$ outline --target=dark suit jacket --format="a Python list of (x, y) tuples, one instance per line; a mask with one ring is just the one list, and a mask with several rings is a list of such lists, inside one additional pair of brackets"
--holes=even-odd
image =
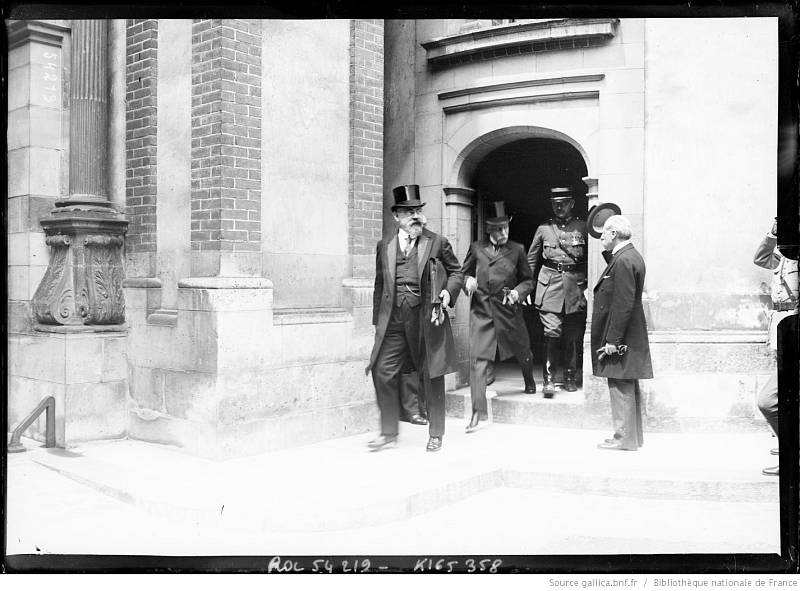
[[(425, 229), (417, 241), (418, 269), (420, 277), (421, 304), (418, 308), (420, 316), (420, 341), (417, 345), (423, 360), (423, 367), (417, 369), (428, 378), (434, 378), (456, 371), (456, 351), (448, 315), (442, 325), (436, 326), (430, 322), (432, 311), (430, 278), (431, 274), (431, 259), (436, 259), (437, 281), (450, 293), (450, 307), (454, 306), (463, 284), (463, 274), (447, 238)], [(367, 371), (371, 371), (379, 353), (395, 302), (395, 284), (397, 241), (397, 233), (395, 232), (380, 241), (377, 246), (376, 259), (376, 274), (373, 298), (373, 323), (376, 327), (375, 340)]]
[[(653, 378), (646, 322), (642, 302), (642, 295), (646, 271), (644, 260), (631, 243), (619, 250), (611, 259), (594, 289), (594, 300), (591, 329), (591, 346), (593, 374), (600, 377), (626, 379)], [(607, 342), (614, 345), (627, 344), (628, 348), (627, 354), (608, 356), (599, 361), (597, 350)]]
[(531, 347), (520, 304), (512, 306), (502, 304), (503, 288), (516, 289), (522, 301), (533, 291), (533, 279), (524, 248), (521, 244), (509, 240), (496, 255), (492, 244), (488, 239), (471, 243), (462, 268), (463, 274), (476, 277), (478, 286), (470, 302), (470, 359), (494, 359), (499, 346), (500, 359), (511, 357), (517, 351)]

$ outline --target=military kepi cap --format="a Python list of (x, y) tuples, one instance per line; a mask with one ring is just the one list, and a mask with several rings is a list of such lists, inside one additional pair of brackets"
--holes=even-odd
[(401, 208), (413, 208), (422, 207), (426, 204), (420, 200), (419, 185), (414, 184), (410, 185), (403, 185), (396, 187), (392, 190), (395, 203), (392, 205), (391, 210), (394, 211)]
[(550, 189), (550, 200), (564, 200), (573, 198), (572, 193), (570, 189), (565, 187), (559, 187)]
[(508, 223), (512, 218), (506, 214), (504, 201), (495, 201), (490, 203), (490, 215), (486, 219), (486, 224), (497, 224)]

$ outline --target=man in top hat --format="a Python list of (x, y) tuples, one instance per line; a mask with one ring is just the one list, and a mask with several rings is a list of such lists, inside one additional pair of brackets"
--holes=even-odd
[(470, 297), (470, 385), (472, 405), (472, 417), (466, 428), (468, 433), (477, 429), (480, 419), (487, 419), (487, 402), (486, 397), (488, 366), (497, 358), (502, 361), (514, 355), (521, 367), (526, 393), (535, 393), (536, 387), (533, 375), (533, 358), (530, 348), (530, 341), (521, 310), (521, 302), (533, 291), (533, 280), (523, 245), (508, 239), (510, 217), (506, 215), (504, 201), (492, 202), (493, 215), (486, 220), (487, 239), (476, 241), (471, 244), (462, 267), (465, 278), (465, 291)]
[(583, 337), (585, 331), (587, 302), (584, 294), (587, 284), (587, 233), (585, 221), (572, 215), (574, 201), (570, 188), (552, 188), (550, 198), (554, 216), (538, 227), (528, 252), (527, 258), (534, 278), (537, 282), (533, 302), (542, 322), (545, 341), (545, 350), (543, 372), (543, 392), (545, 398), (552, 398), (555, 392), (554, 378), (561, 354), (560, 340), (563, 333), (566, 350), (566, 365), (564, 374), (565, 388), (569, 393), (577, 390), (576, 377), (582, 357)]
[(454, 305), (464, 281), (460, 266), (447, 239), (425, 228), (426, 221), (417, 185), (405, 185), (393, 189), (394, 203), (392, 213), (398, 224), (397, 230), (384, 237), (377, 245), (373, 314), (373, 323), (376, 328), (374, 345), (366, 371), (372, 372), (381, 418), (381, 434), (368, 445), (375, 452), (396, 443), (400, 408), (400, 372), (411, 365), (417, 372), (427, 405), (429, 426), (428, 452), (441, 450), (444, 428), (444, 375), (456, 371), (456, 350), (446, 308)]

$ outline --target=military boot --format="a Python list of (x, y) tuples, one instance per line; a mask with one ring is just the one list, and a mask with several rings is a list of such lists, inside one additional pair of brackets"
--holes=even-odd
[(521, 363), (521, 368), (525, 386), (524, 393), (536, 393), (536, 386), (533, 374), (533, 354), (529, 352), (525, 359)]
[(545, 356), (543, 368), (543, 375), (544, 383), (543, 390), (544, 398), (553, 398), (555, 391), (555, 374), (557, 369), (558, 359), (560, 352), (560, 343), (558, 338), (545, 337)]
[(578, 358), (578, 353), (577, 342), (573, 339), (567, 340), (566, 349), (565, 385), (564, 388), (567, 392), (575, 392), (578, 388), (576, 384), (576, 369)]

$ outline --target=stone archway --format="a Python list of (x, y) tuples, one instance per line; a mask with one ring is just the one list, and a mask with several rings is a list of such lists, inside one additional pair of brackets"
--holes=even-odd
[[(450, 167), (444, 169), (445, 214), (443, 218), (443, 230), (450, 239), (459, 258), (464, 257), (471, 241), (481, 236), (482, 218), (481, 196), (477, 189), (479, 168), (493, 156), (515, 146), (521, 146), (523, 150), (535, 144), (551, 147), (563, 154), (571, 153), (572, 172), (579, 170), (577, 177), (573, 174), (568, 184), (575, 187), (583, 182), (586, 188), (585, 198), (582, 194), (581, 215), (598, 202), (597, 180), (594, 174), (593, 159), (584, 145), (569, 134), (549, 128), (526, 125), (517, 125), (492, 130), (470, 139), (461, 134), (462, 138), (453, 137), (449, 147), (453, 156)], [(459, 383), (465, 383), (468, 370), (467, 356), (468, 344), (468, 302), (459, 302), (454, 326), (460, 354)], [(593, 285), (601, 268), (600, 249), (595, 246), (589, 250), (589, 285)], [(538, 216), (546, 216), (537, 222), (531, 222), (533, 229), (525, 239), (516, 239), (528, 247), (536, 226), (550, 214), (540, 207)], [(494, 197), (506, 200), (507, 195), (498, 195)], [(539, 200), (548, 199), (543, 192)], [(560, 158), (554, 155), (550, 162)]]

